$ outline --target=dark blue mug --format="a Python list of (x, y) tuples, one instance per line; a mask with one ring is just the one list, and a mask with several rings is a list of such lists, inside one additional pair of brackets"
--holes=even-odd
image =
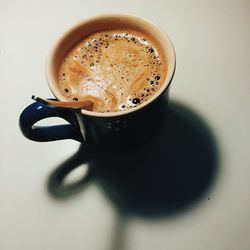
[[(73, 139), (83, 143), (90, 148), (105, 151), (112, 149), (112, 151), (131, 147), (140, 143), (144, 143), (148, 139), (159, 129), (164, 119), (170, 84), (174, 75), (175, 67), (175, 53), (171, 42), (168, 36), (156, 25), (142, 18), (130, 15), (113, 14), (115, 15), (105, 15), (94, 17), (79, 23), (63, 34), (53, 47), (46, 64), (46, 74), (49, 86), (56, 99), (61, 101), (65, 100), (63, 95), (60, 91), (57, 81), (58, 70), (63, 58), (67, 51), (83, 37), (95, 32), (112, 28), (130, 28), (138, 30), (151, 36), (157, 40), (161, 47), (167, 63), (165, 80), (160, 89), (148, 100), (134, 108), (128, 110), (113, 112), (101, 113), (85, 110), (78, 110), (49, 107), (40, 103), (34, 103), (27, 107), (22, 113), (20, 117), (20, 127), (24, 136), (31, 140), (43, 142), (66, 139)], [(59, 117), (65, 119), (69, 124), (58, 125), (45, 127), (36, 126), (36, 122), (49, 117)]]

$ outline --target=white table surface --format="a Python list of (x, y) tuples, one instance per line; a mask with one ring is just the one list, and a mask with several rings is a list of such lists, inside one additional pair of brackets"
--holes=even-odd
[[(69, 249), (102, 250), (110, 249), (149, 250), (153, 249), (190, 250), (250, 250), (250, 132), (250, 4), (249, 0), (173, 1), (163, 0), (147, 1), (137, 0), (117, 1), (77, 0), (35, 1), (1, 0), (0, 5), (0, 55), (1, 93), (0, 106), (1, 114), (0, 131), (1, 135), (0, 146), (0, 250), (65, 250)], [(177, 55), (177, 68), (171, 90), (171, 100), (177, 100), (193, 110), (204, 119), (209, 126), (216, 139), (219, 150), (218, 174), (209, 193), (200, 198), (196, 205), (192, 206), (176, 216), (165, 216), (156, 220), (139, 217), (127, 218), (123, 226), (122, 244), (118, 247), (113, 246), (120, 236), (117, 232), (117, 224), (121, 220), (111, 202), (107, 200), (98, 186), (93, 183), (83, 191), (69, 199), (56, 200), (47, 192), (46, 183), (49, 175), (58, 165), (73, 154), (79, 146), (77, 142), (68, 140), (48, 143), (38, 143), (27, 140), (19, 131), (18, 123), (19, 115), (25, 106), (31, 103), (30, 97), (33, 93), (43, 97), (52, 96), (46, 83), (44, 68), (46, 56), (52, 43), (66, 29), (80, 20), (97, 14), (114, 12), (135, 14), (149, 19), (164, 28), (172, 39)]]

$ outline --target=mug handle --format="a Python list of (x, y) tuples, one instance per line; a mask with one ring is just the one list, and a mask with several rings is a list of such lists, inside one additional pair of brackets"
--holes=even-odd
[[(41, 142), (45, 142), (58, 140), (69, 139), (73, 139), (82, 142), (84, 141), (83, 137), (81, 133), (78, 121), (74, 112), (68, 109), (58, 108), (54, 107), (50, 107), (37, 102), (35, 102), (24, 109), (20, 116), (19, 121), (19, 125), (22, 132), (25, 137), (31, 140)], [(35, 123), (41, 120), (50, 117), (59, 117), (65, 120), (71, 124), (66, 124), (50, 126), (36, 126)]]

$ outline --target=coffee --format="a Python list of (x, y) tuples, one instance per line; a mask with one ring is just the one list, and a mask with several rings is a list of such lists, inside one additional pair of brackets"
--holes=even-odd
[(75, 101), (82, 100), (89, 100), (93, 102), (93, 111), (100, 112), (114, 112), (129, 109), (137, 106), (151, 98), (161, 87), (165, 79), (167, 64), (160, 46), (155, 39), (144, 33), (130, 29), (115, 29), (98, 32), (85, 37), (70, 49), (66, 54), (59, 70), (58, 79), (60, 89), (66, 99)]

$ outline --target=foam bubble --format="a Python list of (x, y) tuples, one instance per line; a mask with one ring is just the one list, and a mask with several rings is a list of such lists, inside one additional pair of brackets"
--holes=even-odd
[(138, 104), (142, 101), (138, 98), (134, 98), (132, 101), (133, 104)]

